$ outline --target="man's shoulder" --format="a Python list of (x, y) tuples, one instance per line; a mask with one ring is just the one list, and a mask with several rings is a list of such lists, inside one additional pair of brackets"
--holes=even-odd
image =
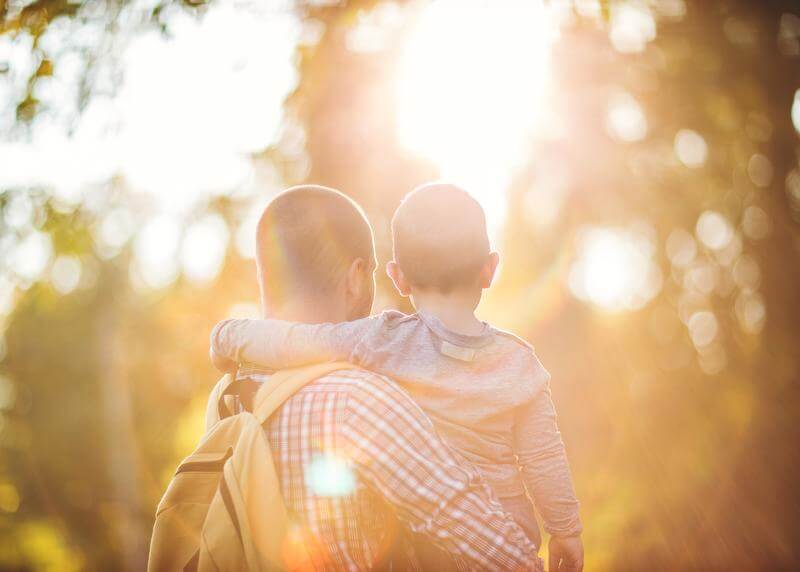
[(367, 383), (381, 383), (385, 378), (368, 370), (353, 365), (352, 368), (344, 368), (329, 372), (308, 384), (304, 389), (310, 389), (317, 388), (335, 391), (350, 391)]
[[(349, 392), (368, 385), (378, 385), (387, 384), (394, 385), (394, 382), (383, 376), (354, 365), (350, 368), (341, 368), (327, 373), (311, 381), (299, 390), (307, 392), (319, 391), (334, 392)], [(250, 380), (262, 383), (269, 383), (270, 379), (276, 372), (255, 366), (246, 365), (239, 369), (236, 376), (237, 380)]]
[[(335, 394), (342, 397), (341, 406), (353, 407), (359, 404), (375, 407), (380, 405), (394, 409), (403, 408), (419, 409), (416, 404), (401, 386), (386, 376), (353, 365), (352, 368), (344, 368), (332, 371), (313, 380), (297, 391), (288, 401), (292, 402), (301, 398), (317, 395), (322, 399)], [(241, 368), (236, 379), (247, 379), (258, 382), (269, 383), (272, 372), (255, 367)]]
[(354, 366), (351, 368), (336, 370), (318, 378), (304, 387), (301, 391), (308, 392), (337, 392), (349, 395), (367, 396), (371, 397), (382, 396), (389, 398), (405, 398), (405, 391), (390, 378), (365, 369)]

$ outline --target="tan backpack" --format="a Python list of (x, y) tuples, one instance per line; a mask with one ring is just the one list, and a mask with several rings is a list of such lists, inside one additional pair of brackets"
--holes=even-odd
[(354, 368), (350, 363), (336, 362), (286, 370), (275, 373), (253, 396), (251, 411), (236, 412), (235, 401), (248, 399), (232, 376), (226, 375), (216, 385), (209, 400), (206, 433), (195, 451), (180, 464), (157, 508), (148, 561), (148, 572), (177, 571), (299, 570), (308, 567), (308, 557), (300, 542), (292, 542), (287, 515), (268, 440), (263, 426), (273, 412), (304, 385), (333, 371)]

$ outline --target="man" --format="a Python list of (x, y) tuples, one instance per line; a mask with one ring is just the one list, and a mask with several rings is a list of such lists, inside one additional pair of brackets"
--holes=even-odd
[[(329, 374), (307, 385), (284, 404), (266, 426), (286, 504), (300, 526), (298, 531), (316, 569), (370, 570), (388, 563), (391, 545), (407, 547), (404, 534), (396, 534), (397, 522), (409, 533), (424, 536), (453, 556), (460, 568), (491, 570), (541, 570), (536, 548), (498, 503), (477, 472), (450, 449), (434, 431), (431, 422), (405, 392), (387, 378), (356, 368)], [(256, 256), (261, 303), (268, 317), (307, 323), (340, 322), (368, 315), (374, 297), (375, 258), (371, 227), (357, 205), (339, 192), (322, 187), (302, 185), (282, 193), (267, 206), (258, 224)], [(242, 380), (268, 381), (269, 372), (245, 367), (236, 374)], [(405, 549), (410, 568), (416, 565), (413, 551)]]

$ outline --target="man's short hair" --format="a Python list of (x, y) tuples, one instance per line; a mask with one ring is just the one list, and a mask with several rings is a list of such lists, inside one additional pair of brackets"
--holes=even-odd
[(474, 286), (490, 252), (490, 248), (484, 211), (480, 204), (464, 190), (452, 184), (440, 183), (429, 183), (419, 187), (406, 196), (396, 211), (392, 221), (393, 248), (395, 260), (411, 285), (420, 289), (432, 289), (447, 293), (455, 289)]
[(372, 229), (361, 208), (352, 200), (340, 192), (330, 188), (314, 185), (304, 185), (291, 188), (276, 196), (266, 207), (258, 223), (256, 242), (256, 258), (263, 294), (270, 305), (280, 306), (297, 294), (325, 296), (336, 288), (355, 259), (360, 258), (374, 267), (375, 259)]

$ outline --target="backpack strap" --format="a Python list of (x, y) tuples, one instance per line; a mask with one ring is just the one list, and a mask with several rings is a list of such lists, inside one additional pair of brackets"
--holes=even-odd
[(218, 422), (228, 414), (227, 407), (224, 396), (228, 393), (235, 379), (233, 375), (229, 374), (225, 374), (216, 384), (212, 390), (207, 403), (206, 414), (205, 431), (207, 432)]
[(258, 391), (254, 399), (253, 412), (261, 425), (288, 399), (304, 386), (313, 381), (335, 371), (346, 369), (359, 369), (358, 367), (347, 362), (329, 362), (314, 365), (282, 370), (275, 373), (270, 378)]

